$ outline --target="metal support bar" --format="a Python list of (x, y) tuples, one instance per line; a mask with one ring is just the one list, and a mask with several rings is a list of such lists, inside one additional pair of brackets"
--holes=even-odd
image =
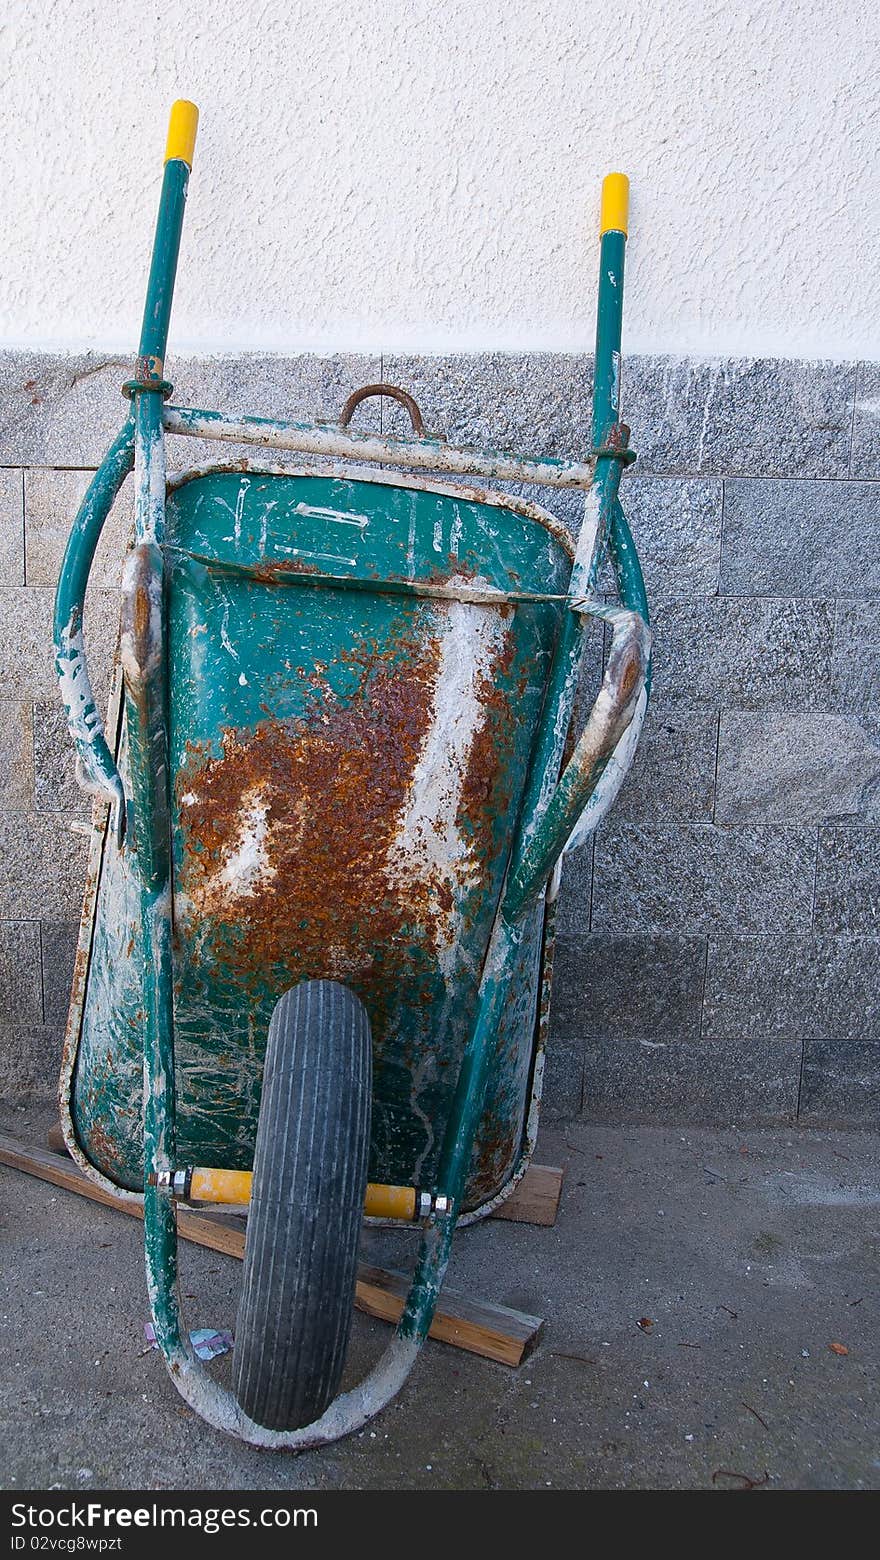
[(164, 364), (190, 170), (190, 166), (182, 157), (173, 156), (165, 164), (145, 304), (134, 384), (164, 394)]
[(114, 827), (119, 837), (124, 817), (124, 794), (121, 780), (104, 735), (104, 724), (96, 705), (88, 673), (83, 634), (85, 597), (89, 574), (103, 527), (115, 498), (134, 463), (135, 430), (134, 417), (129, 416), (90, 483), (73, 524), (64, 555), (55, 598), (54, 617), (55, 666), (78, 759), (77, 774), (80, 785), (87, 792), (110, 801), (114, 811)]
[(621, 400), (621, 354), (623, 293), (626, 234), (620, 230), (608, 230), (603, 233), (600, 242), (600, 261), (594, 377), (592, 437), (594, 446), (602, 445), (605, 429), (619, 421)]
[(493, 480), (516, 481), (554, 488), (589, 488), (594, 477), (595, 461), (571, 462), (553, 458), (535, 459), (499, 452), (483, 451), (448, 445), (441, 439), (384, 438), (378, 435), (351, 433), (336, 426), (247, 416), (234, 417), (218, 412), (166, 404), (162, 415), (166, 433), (236, 444), (249, 444), (319, 456), (354, 459), (363, 463), (380, 463), (407, 469), (458, 475), (477, 475)]
[[(619, 789), (633, 755), (650, 686), (650, 637), (646, 594), (636, 553), (618, 498), (620, 475), (633, 454), (628, 448), (629, 430), (620, 421), (620, 358), (628, 186), (625, 176), (614, 174), (607, 177), (603, 190), (592, 422), (596, 477), (588, 497), (569, 587), (568, 607), (555, 653), (541, 730), (537, 742), (521, 817), (520, 835), (514, 843), (502, 915), (511, 919), (523, 915), (543, 886), (565, 847), (574, 848), (590, 829), (576, 837), (579, 819), (607, 775), (602, 807), (594, 809), (595, 825)], [(599, 575), (609, 544), (624, 612), (611, 613), (616, 630), (606, 677), (583, 736), (561, 780), (557, 782), (580, 678), (587, 617), (609, 616), (596, 597)]]
[[(245, 1206), (251, 1201), (253, 1176), (252, 1171), (187, 1166), (150, 1173), (147, 1178), (149, 1183), (163, 1193), (181, 1201), (228, 1206)], [(448, 1209), (448, 1198), (419, 1188), (369, 1183), (366, 1189), (364, 1216), (413, 1222), (428, 1218), (434, 1213), (445, 1213)]]
[[(423, 1337), (424, 1315), (434, 1288), (445, 1271), (457, 1210), (483, 1106), (488, 1073), (513, 966), (524, 934), (524, 910), (530, 897), (541, 889), (545, 865), (549, 873), (566, 843), (562, 825), (570, 815), (565, 791), (538, 836), (556, 790), (580, 675), (584, 645), (584, 603), (595, 599), (599, 572), (609, 536), (629, 537), (622, 519), (615, 532), (621, 469), (629, 461), (628, 432), (619, 421), (624, 231), (608, 230), (608, 212), (625, 227), (625, 200), (619, 174), (604, 189), (593, 403), (592, 443), (597, 450), (595, 478), (586, 498), (584, 519), (569, 583), (568, 605), (559, 634), (521, 811), (521, 823), (512, 847), (508, 873), (508, 896), (497, 914), (482, 973), (477, 1016), (465, 1048), (443, 1146), (438, 1181), (453, 1203), (449, 1219), (438, 1220), (432, 1250), (424, 1250), (401, 1326), (413, 1338)], [(624, 575), (615, 556), (618, 578), (629, 590), (636, 582), (632, 569)], [(624, 606), (633, 605), (624, 592)]]

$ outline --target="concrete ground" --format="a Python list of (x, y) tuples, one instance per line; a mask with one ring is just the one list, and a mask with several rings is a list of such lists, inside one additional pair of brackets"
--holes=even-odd
[[(320, 1488), (575, 1489), (880, 1489), (878, 1214), (880, 1186), (876, 1138), (854, 1133), (578, 1124), (544, 1134), (537, 1159), (567, 1166), (561, 1211), (554, 1229), (492, 1221), (460, 1233), (449, 1279), (455, 1287), (547, 1317), (538, 1350), (516, 1371), (431, 1342), (397, 1401), (358, 1437), (301, 1457), (258, 1452), (209, 1430), (178, 1398), (156, 1352), (144, 1352), (145, 1295), (138, 1223), (16, 1172), (0, 1168), (0, 1482), (4, 1488), (274, 1490)], [(232, 1326), (241, 1264), (183, 1245), (183, 1282), (192, 1326)], [(385, 1325), (357, 1316), (347, 1372), (363, 1372), (389, 1333)], [(34, 1108), (2, 1112), (0, 1128), (42, 1146), (51, 1115)], [(365, 1255), (401, 1265), (412, 1236), (369, 1232)], [(228, 1357), (211, 1368), (228, 1373)]]

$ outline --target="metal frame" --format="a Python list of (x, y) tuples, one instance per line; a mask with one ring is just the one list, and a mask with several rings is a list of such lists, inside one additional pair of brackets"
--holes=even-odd
[[(118, 838), (133, 829), (140, 878), (143, 951), (146, 980), (144, 1127), (145, 1153), (144, 1217), (147, 1282), (157, 1341), (180, 1394), (213, 1426), (264, 1447), (299, 1449), (320, 1445), (361, 1428), (401, 1387), (429, 1330), (446, 1269), (472, 1147), (482, 1111), (489, 1060), (526, 913), (542, 893), (554, 900), (562, 854), (582, 842), (612, 802), (631, 758), (647, 699), (650, 647), (646, 600), (639, 562), (617, 495), (622, 468), (630, 459), (627, 430), (619, 421), (620, 355), (625, 226), (602, 227), (591, 458), (586, 462), (524, 459), (501, 453), (461, 449), (431, 438), (386, 439), (327, 426), (225, 414), (165, 404), (164, 360), (192, 147), (167, 159), (136, 371), (126, 388), (132, 410), (89, 487), (73, 526), (58, 586), (55, 623), (56, 665), (85, 788), (108, 802)], [(564, 612), (506, 882), (485, 959), (474, 1025), (463, 1057), (430, 1215), (424, 1220), (420, 1250), (403, 1314), (388, 1349), (362, 1385), (338, 1398), (317, 1422), (296, 1431), (274, 1432), (252, 1422), (196, 1358), (180, 1317), (174, 1199), (168, 1192), (176, 1169), (171, 927), (170, 793), (165, 713), (167, 672), (163, 631), (165, 433), (391, 465), (407, 470), (474, 475), (585, 491), (585, 519), (576, 547)], [(84, 591), (100, 533), (117, 491), (133, 467), (136, 479), (135, 543), (124, 570), (121, 653), (132, 780), (127, 798), (90, 689), (82, 635)], [(613, 638), (602, 688), (583, 734), (568, 757), (566, 744), (590, 617), (608, 623)], [(621, 605), (606, 606), (597, 592), (600, 569), (607, 554), (613, 562)]]

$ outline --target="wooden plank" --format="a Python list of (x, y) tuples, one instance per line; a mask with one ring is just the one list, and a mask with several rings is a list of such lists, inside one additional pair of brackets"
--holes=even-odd
[(71, 1159), (37, 1147), (25, 1147), (6, 1134), (0, 1132), (0, 1163), (19, 1170), (101, 1204), (140, 1218), (143, 1213), (137, 1203), (130, 1203), (117, 1194), (108, 1192), (101, 1186), (87, 1178)]
[[(519, 1365), (537, 1342), (544, 1325), (543, 1319), (510, 1308), (475, 1300), (445, 1286), (430, 1334), (432, 1338), (511, 1366)], [(359, 1263), (355, 1306), (366, 1314), (396, 1324), (403, 1310), (410, 1283), (407, 1273)], [(216, 1214), (197, 1214), (178, 1209), (178, 1230), (181, 1235), (229, 1255), (242, 1257), (244, 1249), (243, 1221)]]
[(491, 1217), (544, 1226), (555, 1225), (560, 1199), (564, 1171), (557, 1167), (531, 1164), (510, 1196), (493, 1211)]
[[(429, 1337), (507, 1365), (517, 1366), (537, 1341), (543, 1326), (543, 1319), (461, 1295), (444, 1288)], [(130, 1202), (91, 1181), (70, 1159), (37, 1147), (26, 1147), (7, 1135), (0, 1132), (0, 1163), (137, 1218), (143, 1218), (140, 1203)], [(406, 1274), (359, 1264), (355, 1303), (359, 1309), (373, 1316), (396, 1323), (402, 1311), (409, 1284)], [(241, 1259), (244, 1253), (245, 1234), (241, 1223), (220, 1215), (193, 1212), (180, 1208), (177, 1215), (179, 1236), (204, 1247)]]
[[(543, 1319), (508, 1308), (475, 1300), (455, 1291), (444, 1288), (430, 1333), (430, 1337), (511, 1366), (519, 1365), (537, 1342), (543, 1328)], [(357, 1304), (361, 1310), (395, 1323), (402, 1312), (410, 1282), (407, 1274), (360, 1264), (357, 1289)]]
[(50, 1150), (60, 1155), (69, 1157), (66, 1143), (64, 1139), (62, 1128), (60, 1122), (49, 1128), (47, 1135), (47, 1143)]

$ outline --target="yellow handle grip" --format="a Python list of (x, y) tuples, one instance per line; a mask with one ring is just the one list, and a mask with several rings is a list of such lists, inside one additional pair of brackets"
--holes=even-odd
[(199, 116), (199, 110), (195, 104), (187, 100), (176, 100), (171, 109), (165, 155), (165, 162), (176, 159), (184, 161), (191, 170)]
[(196, 1168), (192, 1173), (189, 1195), (191, 1201), (213, 1204), (244, 1205), (250, 1201), (252, 1182), (252, 1172), (222, 1169)]
[[(230, 1205), (245, 1205), (250, 1201), (252, 1188), (252, 1172), (202, 1167), (192, 1169), (188, 1198), (191, 1202)], [(366, 1190), (364, 1212), (367, 1216), (412, 1221), (416, 1218), (417, 1193), (415, 1188), (369, 1183)]]
[(629, 181), (625, 174), (615, 172), (607, 175), (603, 181), (601, 206), (600, 237), (609, 231), (618, 231), (626, 235), (628, 231)]

